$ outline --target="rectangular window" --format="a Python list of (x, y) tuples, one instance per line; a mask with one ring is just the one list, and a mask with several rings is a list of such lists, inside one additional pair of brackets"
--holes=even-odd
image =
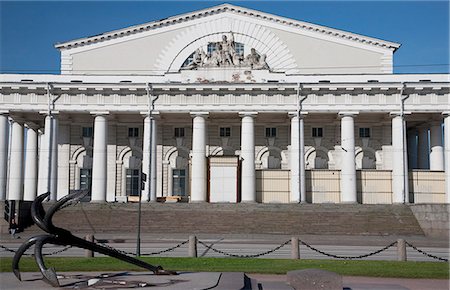
[(177, 138), (186, 136), (185, 135), (185, 131), (184, 129), (186, 128), (174, 128), (174, 136)]
[(219, 131), (220, 137), (230, 137), (231, 135), (231, 128), (229, 127), (220, 127)]
[(275, 137), (277, 136), (277, 128), (273, 127), (269, 128), (266, 128), (265, 133), (266, 138)]
[(139, 196), (139, 193), (141, 189), (140, 182), (140, 170), (138, 169), (127, 169), (126, 172), (126, 195), (129, 196)]
[(83, 127), (82, 130), (82, 137), (92, 137), (93, 135), (93, 128), (91, 127)]
[(128, 137), (138, 137), (139, 135), (139, 128), (128, 128)]
[(91, 173), (91, 169), (80, 169), (80, 190), (90, 190), (91, 188), (91, 184), (92, 178)]
[(323, 128), (312, 128), (312, 137), (323, 137)]
[(173, 169), (173, 195), (177, 196), (185, 196), (186, 194), (186, 170), (184, 169)]
[(359, 128), (359, 137), (362, 138), (369, 138), (370, 136), (370, 128)]

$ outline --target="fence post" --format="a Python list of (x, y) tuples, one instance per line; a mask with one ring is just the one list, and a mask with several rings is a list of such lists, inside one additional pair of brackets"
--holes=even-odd
[(397, 260), (400, 261), (407, 261), (407, 255), (406, 248), (406, 244), (404, 239), (398, 239), (397, 242)]
[(188, 253), (189, 257), (197, 257), (197, 240), (196, 236), (192, 235), (190, 236), (189, 237), (189, 242)]
[[(85, 250), (85, 257), (89, 258), (93, 258), (94, 256), (94, 252), (91, 250)], [(94, 235), (90, 234), (88, 234), (85, 236), (85, 240), (90, 242), (94, 242)]]
[(291, 240), (291, 259), (300, 259), (299, 241), (298, 237), (292, 237)]

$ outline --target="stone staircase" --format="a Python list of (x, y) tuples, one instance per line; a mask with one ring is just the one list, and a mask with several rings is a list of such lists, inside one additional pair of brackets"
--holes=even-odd
[[(142, 207), (142, 215), (141, 228), (142, 233), (212, 234), (260, 234), (299, 235), (303, 234), (332, 235), (420, 235), (424, 234), (409, 206), (401, 205), (362, 205), (310, 204), (301, 205), (295, 204), (214, 204), (204, 203), (200, 204), (174, 203), (144, 203)], [(124, 233), (136, 231), (138, 212), (138, 203), (115, 203), (109, 204), (81, 203), (63, 209), (54, 216), (54, 223), (75, 233)], [(35, 226), (26, 229), (27, 232), (41, 231)]]

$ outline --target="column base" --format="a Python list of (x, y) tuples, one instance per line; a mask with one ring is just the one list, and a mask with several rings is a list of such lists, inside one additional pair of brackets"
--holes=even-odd
[(346, 201), (338, 203), (339, 204), (348, 204), (349, 205), (360, 204), (356, 201)]
[(90, 203), (107, 203), (107, 201), (105, 200), (91, 200)]
[(259, 202), (254, 201), (240, 201), (242, 202), (238, 202), (240, 203), (255, 204)]
[(205, 203), (210, 203), (206, 201), (189, 201), (189, 203), (196, 203), (200, 204)]

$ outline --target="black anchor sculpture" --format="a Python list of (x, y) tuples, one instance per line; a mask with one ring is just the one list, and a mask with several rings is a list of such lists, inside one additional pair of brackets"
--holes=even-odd
[(31, 237), (27, 241), (22, 244), (16, 252), (12, 261), (12, 269), (16, 277), (21, 280), (19, 268), (19, 261), (22, 256), (31, 246), (35, 245), (34, 256), (36, 262), (43, 276), (43, 280), (54, 287), (60, 287), (60, 285), (54, 268), (47, 268), (44, 262), (42, 249), (45, 244), (50, 244), (66, 246), (73, 246), (89, 250), (113, 257), (126, 262), (133, 264), (151, 271), (157, 275), (176, 275), (177, 273), (173, 271), (164, 270), (161, 266), (154, 266), (110, 248), (83, 239), (73, 235), (70, 231), (54, 226), (52, 222), (53, 215), (59, 210), (64, 207), (66, 203), (81, 199), (87, 192), (77, 192), (63, 197), (50, 207), (47, 214), (43, 208), (42, 203), (51, 193), (46, 193), (38, 196), (32, 205), (31, 210), (32, 217), (37, 226), (48, 233)]

